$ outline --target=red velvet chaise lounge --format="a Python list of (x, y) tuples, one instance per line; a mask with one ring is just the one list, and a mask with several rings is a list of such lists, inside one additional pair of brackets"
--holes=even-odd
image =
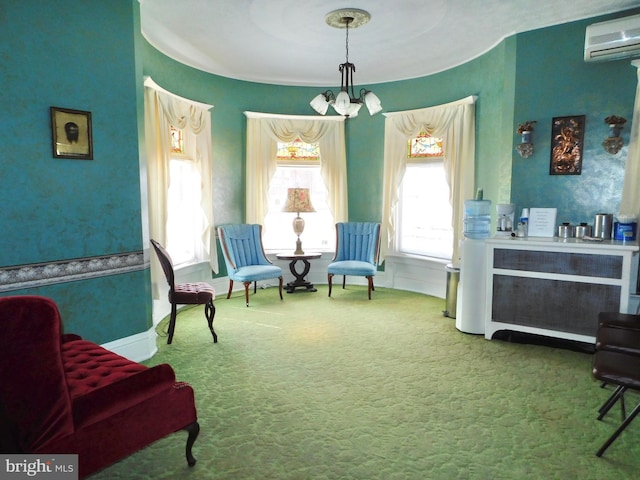
[(35, 454), (78, 454), (79, 477), (85, 477), (139, 450), (157, 440), (182, 429), (188, 431), (186, 454), (188, 465), (193, 466), (197, 462), (190, 451), (199, 432), (193, 389), (185, 382), (176, 382), (173, 369), (167, 364), (149, 367), (136, 363), (72, 334), (64, 335), (57, 306), (51, 299), (35, 296), (10, 296), (0, 298), (0, 418), (0, 452)]

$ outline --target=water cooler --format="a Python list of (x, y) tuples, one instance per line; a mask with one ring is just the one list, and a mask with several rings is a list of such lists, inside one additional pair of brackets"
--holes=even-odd
[(484, 334), (486, 295), (486, 240), (490, 235), (490, 217), (491, 201), (487, 200), (465, 200), (464, 239), (461, 246), (461, 256), (460, 275), (456, 311), (456, 328), (462, 332), (474, 334)]

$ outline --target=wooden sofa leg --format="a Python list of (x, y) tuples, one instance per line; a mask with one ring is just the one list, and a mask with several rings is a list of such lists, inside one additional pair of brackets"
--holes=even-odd
[(367, 277), (368, 281), (368, 299), (371, 300), (371, 292), (373, 289), (373, 277), (369, 276), (371, 277)]
[(233, 286), (233, 280), (230, 280), (229, 283), (229, 288), (227, 296), (227, 300), (228, 299), (231, 297)]
[(184, 428), (188, 433), (188, 437), (186, 445), (186, 457), (189, 467), (193, 467), (196, 463), (196, 460), (192, 453), (192, 448), (199, 434), (200, 428), (199, 423), (196, 421)]
[(213, 325), (215, 314), (215, 307), (212, 299), (205, 306), (205, 314), (211, 334), (212, 334), (214, 343), (217, 343), (217, 335), (214, 330)]
[(331, 297), (332, 287), (332, 282), (333, 274), (328, 274), (328, 297)]
[(281, 275), (279, 278), (279, 292), (280, 300), (283, 300), (282, 290), (283, 288), (283, 278)]

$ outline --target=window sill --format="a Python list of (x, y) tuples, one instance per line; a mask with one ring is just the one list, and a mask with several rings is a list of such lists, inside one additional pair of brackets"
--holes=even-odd
[(445, 259), (437, 257), (434, 257), (423, 255), (410, 254), (406, 253), (392, 252), (394, 253), (387, 253), (386, 258), (392, 259), (399, 263), (407, 263), (416, 261), (421, 262), (438, 263), (444, 265), (450, 264), (453, 261), (450, 259)]
[(185, 263), (174, 266), (174, 270), (176, 273), (185, 274), (187, 275), (196, 272), (198, 272), (206, 268), (209, 269), (209, 263), (206, 261), (199, 261), (195, 262)]
[[(323, 257), (334, 254), (333, 250), (320, 249), (320, 248), (316, 249), (304, 247), (304, 251), (307, 253), (321, 253)], [(294, 251), (294, 248), (287, 249), (283, 248), (281, 249), (265, 249), (265, 253), (268, 255), (276, 255), (282, 253), (289, 253)]]

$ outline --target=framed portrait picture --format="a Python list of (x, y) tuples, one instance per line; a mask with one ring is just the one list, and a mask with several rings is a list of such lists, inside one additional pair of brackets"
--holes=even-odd
[(53, 157), (60, 158), (92, 160), (93, 158), (91, 112), (54, 107), (50, 107), (52, 139)]
[(579, 116), (556, 117), (552, 119), (551, 155), (550, 160), (550, 175), (581, 175), (584, 141), (585, 115)]

